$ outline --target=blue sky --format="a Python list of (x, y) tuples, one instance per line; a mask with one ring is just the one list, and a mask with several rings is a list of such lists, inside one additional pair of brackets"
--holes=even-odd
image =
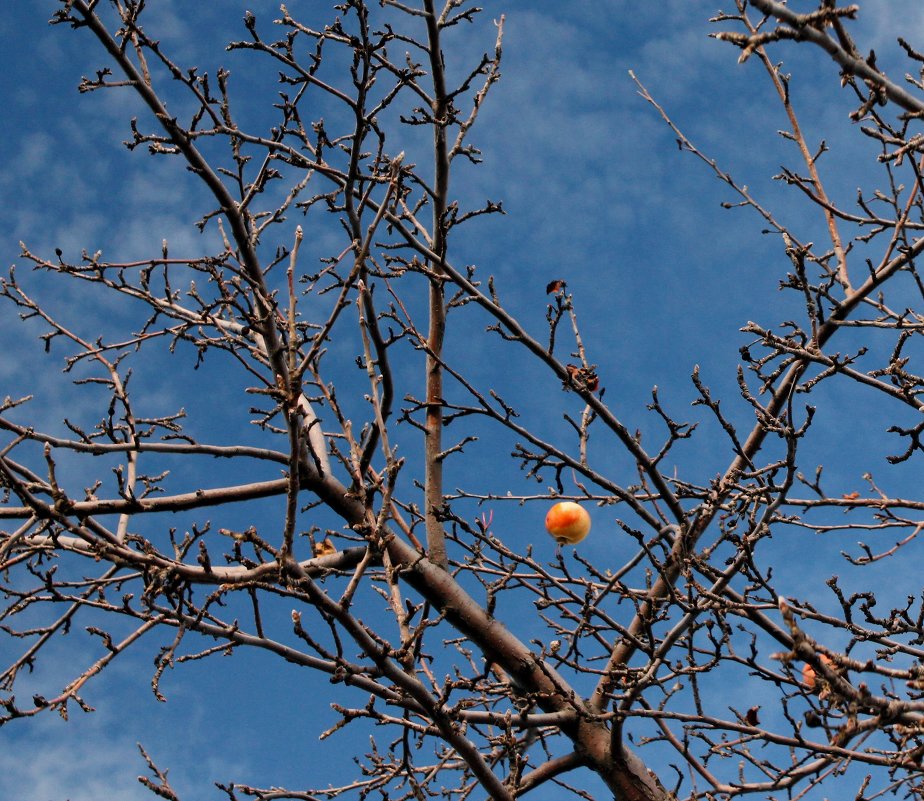
[[(735, 390), (738, 349), (750, 340), (738, 330), (750, 319), (770, 325), (799, 314), (798, 298), (776, 291), (788, 268), (781, 246), (753, 212), (719, 206), (734, 197), (698, 159), (679, 153), (673, 135), (629, 79), (630, 68), (691, 140), (809, 241), (825, 236), (816, 215), (771, 177), (797, 154), (776, 132), (787, 123), (757, 60), (737, 66), (737, 50), (708, 38), (715, 4), (674, 0), (658, 3), (486, 0), (480, 23), (446, 39), (448, 65), (493, 47), (493, 18), (506, 14), (502, 80), (492, 91), (472, 138), (485, 155), (482, 166), (460, 169), (453, 186), (464, 201), (502, 200), (507, 214), (474, 223), (450, 251), (455, 264), (474, 263), (495, 277), (500, 296), (531, 332), (542, 337), (549, 279), (564, 277), (574, 298), (590, 360), (598, 364), (607, 400), (630, 430), (658, 431), (646, 406), (653, 385), (678, 416), (701, 420), (700, 435), (677, 451), (677, 468), (704, 482), (725, 467), (731, 454), (710, 420), (688, 406), (696, 395), (688, 377), (696, 364), (731, 418), (744, 426), (753, 418)], [(330, 772), (331, 783), (350, 773), (349, 755), (366, 743), (347, 734), (317, 743), (337, 688), (289, 665), (272, 665), (268, 682), (263, 659), (243, 653), (179, 666), (163, 679), (168, 703), (158, 704), (149, 691), (153, 656), (164, 635), (155, 635), (89, 685), (83, 697), (99, 711), (64, 722), (49, 716), (0, 730), (0, 796), (32, 801), (148, 798), (134, 779), (144, 769), (134, 746), (140, 740), (188, 799), (219, 797), (211, 783), (232, 780), (298, 786), (307, 767)], [(0, 143), (0, 248), (5, 266), (21, 262), (18, 241), (41, 254), (103, 250), (109, 259), (126, 260), (158, 252), (165, 237), (174, 253), (203, 251), (215, 246), (192, 225), (204, 209), (202, 193), (183, 169), (119, 146), (130, 135), (128, 119), (143, 112), (127, 93), (77, 94), (78, 80), (106, 63), (86, 33), (47, 26), (55, 2), (11, 3), (0, 19), (0, 95), (4, 100), (4, 135)], [(867, 177), (873, 146), (846, 120), (852, 100), (838, 90), (837, 70), (818, 52), (787, 46), (774, 51), (792, 73), (795, 104), (810, 143), (826, 139), (832, 149), (823, 162), (829, 193), (848, 201)], [(864, 393), (839, 385), (821, 389), (812, 454), (829, 463), (826, 473), (833, 494), (861, 489), (864, 471), (885, 472), (884, 457), (899, 447), (881, 434), (885, 426), (911, 417), (882, 417)], [(270, 85), (271, 72), (248, 74), (222, 44), (245, 34), (239, 21), (248, 7), (267, 22), (278, 13), (274, 3), (150, 1), (148, 26), (179, 61), (210, 71), (229, 63), (243, 94)], [(192, 353), (181, 350), (171, 359), (137, 367), (136, 386), (153, 414), (185, 406), (193, 431), (218, 439), (234, 413), (215, 410), (216, 396), (240, 402), (244, 379), (215, 358), (194, 372)], [(464, 326), (449, 329), (448, 352), (471, 361), (482, 384), (521, 392), (520, 409), (536, 429), (562, 435), (562, 412), (580, 410), (543, 367)], [(93, 415), (93, 392), (66, 392), (58, 362), (25, 336), (37, 332), (4, 307), (0, 319), (2, 396), (35, 392), (37, 423), (59, 431), (61, 415)], [(886, 64), (902, 71), (895, 29), (914, 42), (924, 31), (924, 12), (916, 2), (866, 2), (855, 35)], [(36, 276), (30, 286), (85, 333), (129, 328), (135, 316), (115, 301)], [(447, 468), (448, 483), (476, 491), (520, 491), (524, 486), (504, 445), (483, 439)], [(493, 509), (497, 535), (552, 551), (540, 531), (545, 507), (497, 504)], [(806, 563), (806, 543), (782, 537), (777, 580), (795, 588), (838, 555), (836, 542), (818, 565)], [(34, 677), (35, 687), (61, 687), (92, 654), (64, 641)], [(598, 509), (584, 555), (601, 565), (625, 555), (612, 516)], [(893, 471), (890, 486), (896, 495), (913, 493), (915, 472), (909, 467)], [(620, 477), (631, 465), (615, 449), (596, 458)], [(318, 256), (334, 248), (335, 233), (320, 231), (312, 242)], [(183, 393), (194, 381), (211, 382), (217, 393)], [(271, 521), (280, 509), (267, 502), (253, 513)], [(245, 425), (234, 435), (246, 440), (257, 436)]]

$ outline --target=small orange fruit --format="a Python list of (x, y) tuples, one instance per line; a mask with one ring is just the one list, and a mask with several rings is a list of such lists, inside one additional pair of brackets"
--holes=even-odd
[(585, 538), (591, 529), (591, 519), (589, 513), (578, 503), (570, 501), (555, 503), (548, 512), (545, 519), (545, 526), (550, 535), (560, 544), (576, 544)]
[[(811, 664), (805, 663), (802, 669), (802, 683), (805, 688), (810, 691), (814, 691), (819, 678), (820, 678)], [(819, 661), (828, 667), (833, 669), (834, 666), (832, 660), (824, 654), (818, 654)]]

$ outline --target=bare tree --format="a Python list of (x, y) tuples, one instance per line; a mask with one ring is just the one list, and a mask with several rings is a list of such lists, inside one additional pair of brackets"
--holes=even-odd
[[(844, 797), (921, 796), (924, 747), (923, 597), (862, 577), (917, 550), (924, 499), (894, 497), (885, 480), (867, 475), (867, 489), (838, 494), (825, 488), (817, 449), (837, 460), (837, 443), (815, 437), (813, 403), (835, 403), (839, 387), (853, 383), (876, 399), (901, 443), (891, 461), (897, 471), (921, 458), (923, 423), (905, 423), (904, 410), (924, 412), (917, 337), (924, 329), (916, 261), (924, 246), (921, 119), (924, 114), (924, 54), (899, 37), (913, 75), (894, 81), (849, 31), (859, 8), (824, 1), (805, 14), (773, 0), (736, 0), (737, 11), (715, 17), (718, 38), (761, 66), (785, 113), (795, 161), (778, 175), (814, 214), (827, 239), (810, 243), (686, 137), (639, 81), (639, 92), (674, 130), (681, 149), (701, 159), (778, 242), (780, 286), (798, 300), (799, 318), (749, 322), (737, 372), (740, 397), (720, 400), (694, 371), (695, 413), (719, 431), (730, 458), (722, 474), (674, 472), (671, 459), (697, 428), (653, 394), (648, 408), (662, 430), (649, 444), (609, 404), (592, 354), (605, 343), (584, 342), (566, 274), (548, 277), (547, 328), (538, 332), (514, 317), (487, 266), (461, 266), (453, 256), (460, 236), (502, 205), (456, 197), (449, 177), (480, 162), (472, 130), (500, 70), (503, 26), (463, 0), (345, 1), (321, 24), (316, 9), (271, 20), (248, 13), (231, 51), (244, 51), (259, 71), (271, 66), (279, 83), (258, 120), (240, 112), (228, 71), (209, 74), (175, 60), (146, 27), (144, 0), (65, 1), (52, 19), (101, 45), (106, 61), (79, 89), (134, 93), (148, 114), (132, 122), (129, 148), (181, 162), (210, 199), (198, 223), (209, 251), (176, 255), (168, 242), (143, 261), (107, 261), (92, 242), (81, 256), (23, 250), (19, 261), (47, 277), (119, 297), (125, 317), (105, 322), (41, 299), (41, 284), (10, 270), (1, 294), (28, 321), (40, 323), (44, 346), (100, 405), (48, 429), (29, 397), (7, 397), (0, 409), (4, 652), (2, 722), (14, 725), (49, 711), (89, 710), (87, 683), (130, 647), (144, 649), (148, 632), (172, 632), (156, 655), (153, 692), (169, 667), (247, 649), (303, 667), (342, 686), (333, 734), (365, 726), (375, 738), (352, 782), (333, 788), (323, 775), (290, 789), (220, 784), (229, 798), (443, 797), (509, 799), (551, 784), (561, 796), (591, 797), (601, 781), (619, 799), (803, 797), (822, 784)], [(825, 146), (803, 135), (788, 77), (773, 53), (789, 43), (816, 45), (814, 69), (838, 71), (857, 107), (845, 124), (876, 145), (877, 179), (846, 200), (825, 189)], [(563, 499), (610, 514), (633, 555), (604, 565), (562, 546), (551, 561), (493, 528), (490, 507), (543, 505)], [(527, 412), (529, 388), (484, 384), (471, 361), (445, 347), (451, 330), (486, 338), (503, 360), (540, 364), (563, 397), (561, 427), (548, 434)], [(210, 398), (221, 433), (174, 413), (152, 413), (144, 391), (129, 392), (132, 371), (163, 370), (164, 351), (221, 366), (226, 380), (174, 389)], [(843, 553), (853, 584), (823, 573), (802, 594), (779, 590), (774, 571), (787, 556), (771, 539), (845, 532), (890, 541)], [(97, 643), (98, 657), (67, 684), (22, 701), (14, 687), (68, 631)], [(483, 487), (473, 474), (459, 490), (443, 477), (485, 433), (498, 444), (491, 457), (522, 469), (521, 492)], [(165, 772), (146, 753), (151, 791), (177, 799)], [(633, 475), (613, 475), (607, 458), (616, 448), (632, 461)], [(486, 53), (466, 59), (474, 22)], [(754, 423), (743, 428), (729, 405), (742, 403)], [(528, 610), (529, 624), (503, 625)]]

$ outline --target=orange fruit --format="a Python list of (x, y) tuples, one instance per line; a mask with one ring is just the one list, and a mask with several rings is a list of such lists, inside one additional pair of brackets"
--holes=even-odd
[(564, 501), (555, 504), (549, 510), (545, 519), (545, 526), (550, 535), (560, 544), (575, 544), (583, 540), (589, 532), (591, 527), (591, 517), (584, 507), (573, 501)]
[[(804, 663), (802, 670), (802, 683), (805, 688), (810, 691), (814, 691), (818, 677), (814, 668), (809, 663)], [(818, 654), (820, 660), (825, 666), (833, 668), (832, 660), (824, 654)]]

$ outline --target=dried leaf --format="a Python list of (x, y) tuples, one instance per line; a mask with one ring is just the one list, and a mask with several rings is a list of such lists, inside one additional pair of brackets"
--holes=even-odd
[(327, 556), (336, 553), (337, 549), (329, 537), (325, 537), (325, 539), (321, 542), (314, 544), (314, 553), (315, 557)]
[(556, 293), (562, 291), (566, 288), (566, 282), (561, 279), (555, 279), (547, 284), (546, 289), (546, 294)]

